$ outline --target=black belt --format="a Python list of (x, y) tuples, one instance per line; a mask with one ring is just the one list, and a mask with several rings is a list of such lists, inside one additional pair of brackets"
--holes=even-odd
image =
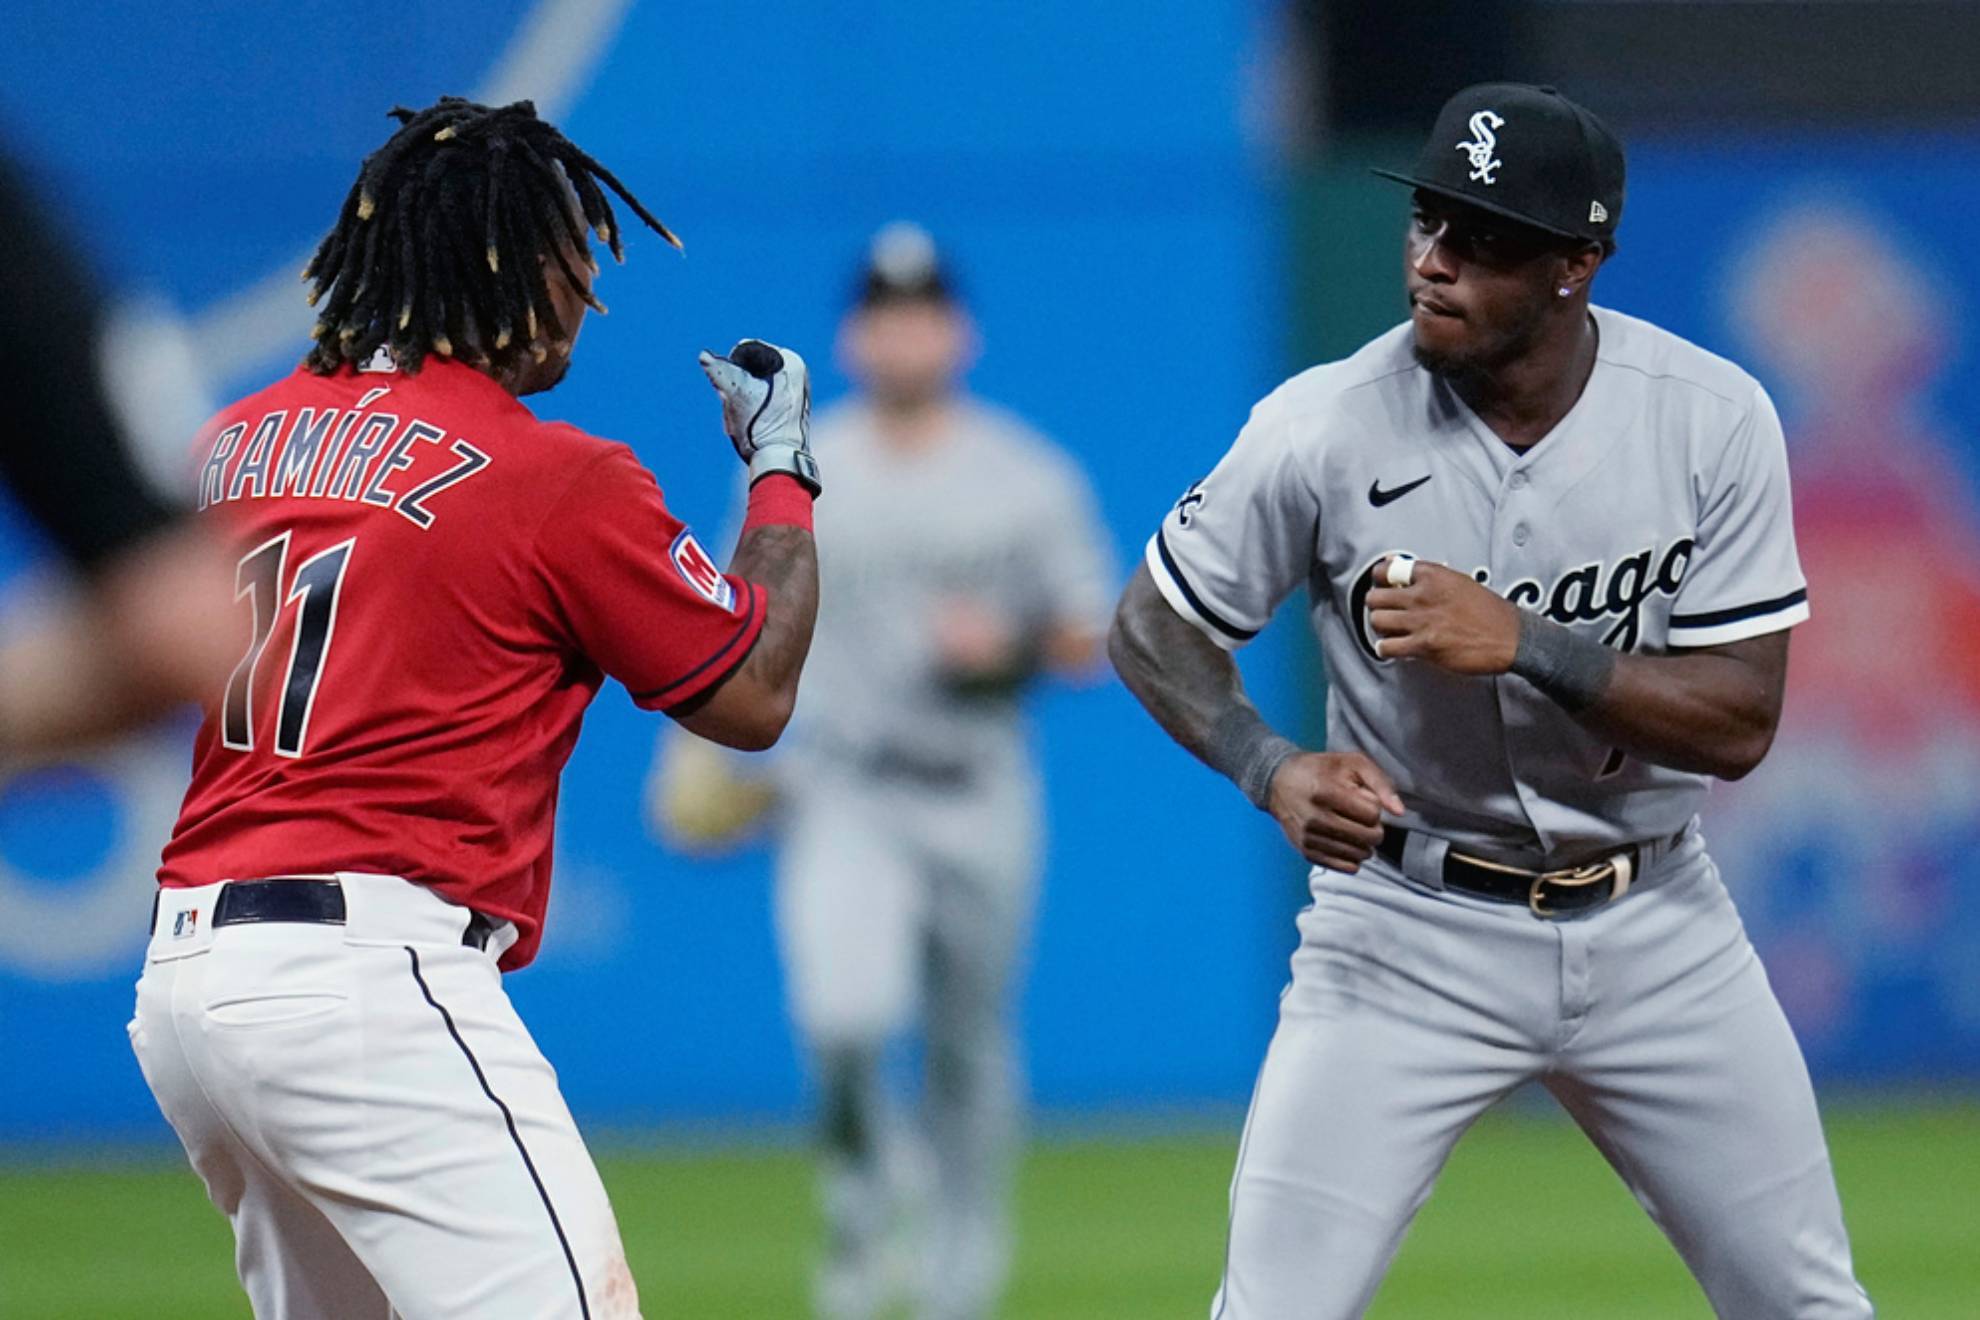
[[(1584, 866), (1555, 870), (1539, 871), (1513, 867), (1446, 851), (1442, 879), (1447, 888), (1494, 901), (1527, 906), (1538, 916), (1545, 918), (1593, 909), (1620, 897), (1635, 871), (1640, 851), (1633, 843)], [(1410, 831), (1396, 826), (1385, 826), (1377, 854), (1401, 870)], [(1626, 860), (1627, 870), (1617, 867), (1617, 858)]]
[[(263, 879), (232, 881), (223, 887), (216, 901), (211, 923), (214, 928), (239, 924), (284, 923), (344, 925), (347, 913), (345, 896), (338, 880), (312, 877), (272, 877)], [(467, 947), (485, 951), (499, 924), (471, 909), (461, 943)]]
[(975, 778), (975, 769), (969, 762), (924, 755), (894, 747), (882, 747), (856, 754), (856, 763), (862, 772), (872, 777), (937, 791), (954, 792), (970, 787)]

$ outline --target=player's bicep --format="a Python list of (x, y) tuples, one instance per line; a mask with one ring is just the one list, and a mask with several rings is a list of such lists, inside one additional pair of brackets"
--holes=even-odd
[(1170, 511), (1145, 549), (1144, 564), (1153, 585), (1176, 613), (1225, 650), (1236, 650), (1254, 638), (1281, 602), (1307, 577), (1317, 543), (1319, 506), (1300, 469), (1290, 441), (1289, 422), (1262, 404), (1225, 457), (1207, 477), (1191, 486)]
[(621, 682), (641, 707), (670, 712), (715, 687), (741, 668), (763, 627), (767, 597), (758, 585), (725, 575), (694, 533), (668, 511), (653, 480), (625, 450), (606, 457), (564, 497), (539, 538), (547, 594), (571, 644), (607, 674)]
[(1668, 654), (1675, 656), (1711, 656), (1737, 666), (1747, 676), (1757, 689), (1770, 694), (1773, 707), (1778, 712), (1785, 689), (1790, 639), (1789, 631), (1782, 629), (1719, 645), (1694, 648), (1673, 648)]
[(1753, 406), (1730, 441), (1709, 487), (1702, 494), (1698, 530), (1670, 616), (1668, 643), (1672, 648), (1700, 648), (1722, 645), (1790, 628), (1809, 617), (1807, 586), (1800, 564), (1794, 535), (1785, 440), (1770, 399), (1756, 387)]
[(762, 751), (773, 745), (791, 716), (795, 693), (771, 688), (757, 680), (749, 668), (740, 664), (684, 702), (666, 707), (665, 712), (687, 731), (721, 746), (747, 751)]
[(1176, 609), (1145, 561), (1131, 574), (1116, 607), (1108, 638), (1109, 654), (1123, 678), (1136, 688), (1136, 678), (1158, 679), (1171, 670), (1198, 670), (1207, 665), (1221, 672), (1234, 669), (1236, 661), (1226, 648), (1189, 616)]

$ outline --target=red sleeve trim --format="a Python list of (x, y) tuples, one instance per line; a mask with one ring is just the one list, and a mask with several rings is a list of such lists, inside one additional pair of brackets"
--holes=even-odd
[(731, 579), (740, 590), (743, 603), (743, 616), (737, 627), (715, 652), (681, 677), (660, 688), (632, 694), (635, 703), (643, 708), (665, 711), (684, 703), (729, 677), (747, 658), (760, 635), (767, 613), (767, 600), (754, 583), (744, 579)]

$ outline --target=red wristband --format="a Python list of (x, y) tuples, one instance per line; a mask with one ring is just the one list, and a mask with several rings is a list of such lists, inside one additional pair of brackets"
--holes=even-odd
[(794, 477), (780, 471), (763, 477), (750, 487), (744, 529), (773, 525), (785, 525), (798, 527), (808, 532), (813, 529), (813, 495)]

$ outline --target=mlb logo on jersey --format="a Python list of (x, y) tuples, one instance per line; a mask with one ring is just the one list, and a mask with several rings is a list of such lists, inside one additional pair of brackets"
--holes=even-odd
[(670, 558), (676, 569), (691, 588), (723, 609), (733, 611), (735, 604), (735, 589), (690, 531), (684, 529), (675, 538), (670, 548)]
[(172, 936), (175, 939), (187, 939), (197, 935), (199, 914), (197, 909), (185, 909), (175, 914)]

